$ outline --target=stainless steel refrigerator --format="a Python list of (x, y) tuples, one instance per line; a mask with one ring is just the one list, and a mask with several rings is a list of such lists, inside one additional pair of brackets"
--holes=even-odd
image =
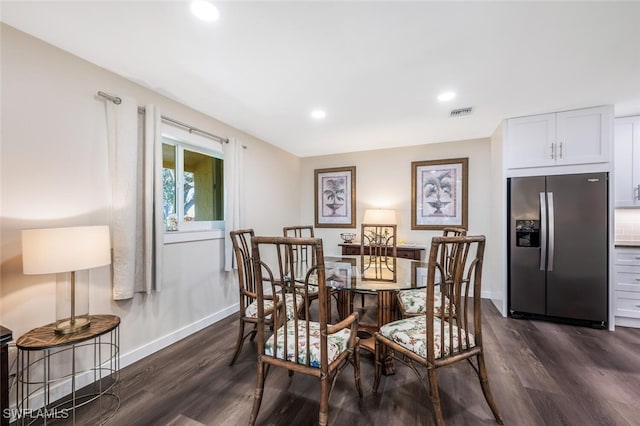
[(555, 320), (572, 320), (600, 327), (606, 327), (608, 311), (608, 173), (603, 173), (509, 178), (508, 182), (509, 230), (509, 312), (512, 317), (537, 317)]

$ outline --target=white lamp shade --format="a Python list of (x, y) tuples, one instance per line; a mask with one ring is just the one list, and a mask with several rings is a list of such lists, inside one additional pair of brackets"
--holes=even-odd
[(366, 209), (364, 215), (363, 224), (372, 224), (374, 225), (379, 224), (388, 225), (392, 225), (396, 224), (396, 215), (395, 210), (389, 209)]
[(22, 230), (23, 274), (49, 274), (83, 270), (111, 264), (109, 226), (84, 226), (77, 227)]

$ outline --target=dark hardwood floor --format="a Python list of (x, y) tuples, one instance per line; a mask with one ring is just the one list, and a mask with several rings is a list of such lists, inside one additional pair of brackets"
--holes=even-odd
[[(502, 318), (490, 301), (483, 301), (483, 330), (490, 384), (502, 416), (506, 425), (640, 425), (640, 330), (620, 327), (614, 332), (546, 322)], [(121, 407), (109, 423), (115, 425), (241, 425), (248, 423), (255, 383), (255, 343), (246, 344), (234, 367), (228, 366), (235, 342), (237, 321), (234, 315), (122, 370), (119, 387)], [(341, 374), (330, 402), (330, 423), (337, 425), (433, 425), (432, 411), (427, 392), (410, 369), (400, 364), (396, 365), (397, 375), (383, 377), (378, 396), (371, 392), (373, 380), (373, 358), (364, 352), (361, 358), (364, 398), (360, 400), (354, 386), (353, 370), (349, 367)], [(297, 374), (290, 378), (285, 370), (272, 368), (268, 377), (258, 423), (265, 425), (308, 425), (317, 422), (319, 386), (317, 379)], [(445, 420), (448, 425), (496, 424), (485, 401), (475, 374), (466, 362), (437, 370)]]

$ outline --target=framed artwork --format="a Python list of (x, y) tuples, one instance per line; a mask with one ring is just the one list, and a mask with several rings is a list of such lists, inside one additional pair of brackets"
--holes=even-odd
[(441, 229), (447, 226), (455, 226), (467, 228), (468, 174), (468, 158), (412, 162), (412, 224), (411, 229), (418, 230), (434, 230)]
[(355, 228), (356, 220), (355, 185), (355, 166), (347, 167), (323, 169), (315, 169), (315, 176), (314, 191), (315, 197), (315, 227), (322, 228)]

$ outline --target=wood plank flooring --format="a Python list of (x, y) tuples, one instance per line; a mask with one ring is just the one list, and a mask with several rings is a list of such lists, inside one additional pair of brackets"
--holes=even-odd
[[(640, 425), (640, 329), (620, 327), (614, 332), (547, 322), (502, 318), (490, 301), (483, 301), (483, 329), (490, 385), (506, 425)], [(228, 366), (235, 342), (237, 322), (234, 315), (122, 370), (119, 388), (122, 407), (108, 423), (115, 425), (161, 425), (184, 426), (247, 424), (252, 404), (255, 381), (255, 343), (246, 343), (234, 367)], [(361, 356), (364, 397), (360, 400), (355, 389), (352, 369), (348, 366), (339, 378), (330, 402), (330, 423), (336, 425), (432, 425), (433, 419), (428, 394), (410, 369), (398, 363), (396, 375), (383, 377), (378, 395), (372, 394), (373, 358), (364, 351)], [(258, 423), (264, 425), (309, 425), (317, 422), (319, 383), (316, 379), (298, 374), (291, 377), (282, 369), (272, 368), (267, 380)], [(475, 374), (466, 362), (437, 370), (445, 420), (448, 425), (496, 425), (485, 401)]]

